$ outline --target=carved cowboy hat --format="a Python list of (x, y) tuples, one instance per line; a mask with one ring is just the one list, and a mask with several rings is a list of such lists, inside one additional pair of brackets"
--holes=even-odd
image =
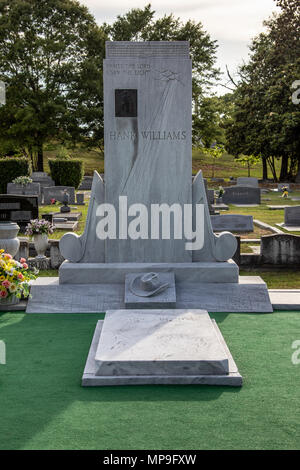
[(149, 297), (160, 293), (169, 287), (169, 283), (162, 283), (159, 277), (159, 274), (151, 272), (152, 273), (139, 274), (131, 280), (130, 285), (130, 289), (133, 294), (142, 297)]

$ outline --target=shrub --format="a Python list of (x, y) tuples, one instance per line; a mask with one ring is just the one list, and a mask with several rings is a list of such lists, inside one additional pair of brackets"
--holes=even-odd
[(70, 186), (78, 188), (83, 178), (84, 174), (84, 163), (82, 160), (72, 159), (68, 160), (54, 159), (49, 160), (49, 165), (51, 173), (51, 176), (57, 186)]
[(13, 181), (16, 177), (21, 176), (29, 176), (30, 174), (31, 167), (30, 163), (28, 159), (24, 157), (18, 158), (14, 158), (9, 157), (5, 158), (0, 158), (0, 194), (6, 194), (7, 190), (7, 184)]

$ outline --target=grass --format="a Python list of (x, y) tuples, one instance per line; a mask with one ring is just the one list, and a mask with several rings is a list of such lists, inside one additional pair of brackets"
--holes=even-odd
[[(94, 170), (96, 170), (100, 173), (104, 173), (104, 154), (98, 149), (88, 150), (83, 147), (78, 146), (74, 149), (70, 148), (69, 152), (72, 157), (82, 159), (85, 164), (85, 175), (92, 175)], [(235, 160), (233, 156), (226, 153), (225, 152), (221, 159), (217, 160), (214, 166), (215, 167), (214, 176), (221, 178), (229, 179), (230, 176), (235, 177), (249, 176), (247, 168)], [(193, 149), (192, 156), (192, 170), (195, 175), (201, 168), (205, 178), (211, 178), (213, 174), (213, 163), (211, 159), (200, 151), (202, 150)], [(45, 157), (45, 171), (49, 171), (48, 158), (54, 158), (58, 152), (59, 146), (54, 143), (46, 146), (44, 153)], [(251, 176), (261, 178), (262, 176), (262, 164), (260, 163), (251, 169)], [(276, 161), (277, 175), (280, 171), (280, 161)], [(271, 171), (269, 176), (271, 177)]]
[[(213, 164), (212, 159), (205, 155), (198, 149), (193, 149), (192, 157), (193, 155), (192, 166), (193, 174), (195, 174), (201, 169), (205, 178), (211, 178), (213, 175), (213, 166), (214, 168), (214, 177), (228, 179), (231, 177), (237, 178), (238, 177), (248, 177), (248, 169), (239, 162), (237, 162), (233, 156), (229, 154), (225, 153), (222, 157)], [(251, 170), (250, 176), (253, 177), (262, 178), (262, 165), (260, 162), (258, 165), (254, 166)], [(281, 174), (280, 173), (280, 161), (276, 161), (276, 167), (277, 175)], [(269, 177), (272, 177), (270, 170), (269, 172)]]
[(243, 388), (196, 386), (136, 386), (93, 388), (81, 388), (80, 381), (96, 322), (104, 315), (92, 314), (44, 315), (32, 314), (1, 314), (0, 319), (0, 339), (5, 341), (7, 350), (7, 365), (0, 365), (0, 386), (1, 390), (0, 413), (0, 449), (153, 449), (300, 449), (300, 418), (299, 397), (300, 365), (293, 365), (291, 361), (293, 342), (299, 338), (299, 312), (283, 312), (271, 314), (218, 314), (214, 315), (244, 378)]
[(268, 271), (261, 269), (263, 270), (248, 271), (240, 270), (240, 276), (260, 276), (266, 283), (269, 289), (300, 289), (300, 273), (298, 270), (286, 269), (282, 269), (279, 271)]

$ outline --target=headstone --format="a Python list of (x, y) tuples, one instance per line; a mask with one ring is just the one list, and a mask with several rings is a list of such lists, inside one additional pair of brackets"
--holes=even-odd
[(39, 183), (41, 188), (41, 192), (43, 193), (45, 187), (48, 187), (55, 186), (55, 182), (54, 181), (47, 173), (43, 172), (33, 172), (31, 176), (32, 179), (34, 183)]
[(38, 196), (8, 195), (0, 195), (0, 221), (9, 221), (16, 222), (20, 226), (20, 230), (23, 231), (25, 230), (27, 224), (33, 219), (37, 219), (39, 215), (38, 208)]
[[(95, 171), (85, 231), (82, 235), (67, 233), (60, 241), (60, 251), (65, 260), (59, 271), (59, 285), (52, 288), (42, 300), (43, 308), (52, 310), (105, 311), (114, 308), (124, 308), (125, 275), (139, 273), (174, 273), (176, 281), (176, 304), (178, 308), (194, 305), (209, 305), (210, 311), (272, 311), (266, 285), (258, 277), (255, 283), (245, 279), (239, 280), (237, 266), (231, 259), (236, 251), (237, 241), (229, 231), (216, 236), (213, 232), (202, 173), (198, 173), (192, 183), (191, 122), (191, 66), (188, 43), (164, 42), (146, 43), (107, 43), (107, 58), (104, 65), (105, 159), (105, 182)], [(154, 205), (167, 207), (168, 213), (159, 219), (171, 219), (171, 224), (166, 225), (171, 234), (161, 230), (153, 236), (150, 229), (155, 229), (149, 220), (146, 237), (143, 223), (143, 232), (136, 231), (126, 234), (139, 219), (139, 212), (143, 209), (150, 215)], [(45, 296), (45, 292), (40, 285), (36, 285), (27, 311), (42, 310), (36, 295)], [(171, 207), (174, 203), (185, 216), (184, 233), (178, 236), (183, 220), (172, 216)], [(103, 222), (108, 223), (105, 213), (109, 209), (115, 223), (108, 235)], [(78, 284), (84, 285), (84, 295), (78, 289)], [(49, 305), (50, 295), (56, 299)], [(253, 300), (253, 291), (259, 292)], [(259, 188), (246, 188), (252, 191)], [(174, 236), (174, 218), (176, 231)], [(66, 300), (62, 302), (62, 293)]]
[(64, 202), (64, 191), (66, 190), (69, 196), (69, 203), (71, 204), (75, 204), (75, 189), (74, 187), (66, 186), (55, 186), (51, 187), (45, 187), (44, 190), (44, 203), (45, 205), (49, 205), (51, 204), (51, 200), (53, 199), (62, 203)]
[(54, 213), (52, 212), (50, 213), (48, 213), (42, 214), (42, 219), (46, 220), (52, 224), (53, 222)]
[(28, 183), (28, 184), (24, 186), (20, 184), (11, 183), (7, 183), (7, 194), (25, 195), (36, 196), (38, 197), (39, 204), (43, 203), (42, 202), (41, 188), (39, 183)]
[(224, 183), (225, 179), (224, 181), (224, 178), (213, 177), (212, 176), (211, 181), (219, 183)]
[(258, 188), (258, 179), (253, 177), (239, 177), (238, 176), (236, 185), (239, 186), (248, 186)]
[(300, 265), (300, 237), (295, 235), (285, 234), (278, 234), (274, 235), (265, 236), (261, 237), (261, 261), (263, 264), (278, 265), (288, 265), (295, 266)]
[[(172, 42), (159, 41), (138, 43), (128, 42), (107, 42), (104, 64), (104, 116), (105, 138), (105, 202), (111, 204), (119, 211), (119, 196), (127, 196), (128, 206), (137, 203), (142, 203), (150, 210), (151, 204), (176, 204), (184, 205), (192, 202), (191, 182), (192, 167), (191, 163), (191, 122), (192, 72), (188, 41)], [(106, 262), (191, 262), (191, 253), (185, 249), (185, 239), (177, 240), (172, 235), (171, 239), (115, 240), (107, 239), (105, 247)]]
[(248, 186), (239, 186), (235, 186), (227, 187), (222, 198), (225, 204), (261, 204), (261, 193), (259, 188)]
[(300, 225), (300, 206), (291, 206), (285, 208), (285, 219), (284, 221), (286, 226), (292, 226), (299, 227)]
[(253, 221), (253, 216), (244, 215), (236, 214), (225, 214), (223, 215), (211, 215), (212, 224), (214, 232), (230, 231), (231, 232), (254, 232)]
[(84, 205), (84, 193), (77, 193), (76, 196), (76, 204), (79, 205)]
[(157, 274), (157, 287), (149, 290), (143, 289), (142, 283), (143, 277), (149, 278), (149, 274), (155, 274), (157, 273), (142, 273), (127, 274), (125, 278), (125, 307), (129, 309), (146, 309), (157, 308), (161, 309), (168, 308), (176, 308), (176, 301), (175, 278), (174, 273), (161, 273)]
[(215, 196), (214, 195), (214, 190), (207, 190), (208, 200), (209, 204), (213, 205), (214, 203)]
[(82, 181), (78, 189), (82, 191), (83, 190), (91, 190), (92, 186), (93, 176), (84, 176)]

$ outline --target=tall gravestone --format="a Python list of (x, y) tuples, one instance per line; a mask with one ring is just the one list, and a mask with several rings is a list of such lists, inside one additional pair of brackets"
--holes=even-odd
[[(106, 58), (104, 62), (104, 101), (106, 202), (113, 204), (117, 211), (119, 206), (118, 196), (127, 196), (128, 204), (143, 203), (149, 210), (151, 205), (165, 203), (171, 205), (175, 203), (187, 204), (192, 202), (191, 179), (192, 170), (191, 159), (191, 127), (192, 73), (188, 42), (162, 42), (141, 43), (123, 42), (107, 42), (106, 47)], [(185, 240), (108, 240), (105, 249), (106, 262), (178, 262), (191, 261), (191, 253), (185, 250)]]
[[(155, 42), (147, 43), (108, 42), (106, 46), (106, 58), (104, 62), (104, 89), (105, 181), (95, 171), (85, 229), (81, 236), (71, 233), (64, 235), (60, 241), (60, 251), (65, 260), (59, 271), (59, 284), (49, 286), (37, 285), (32, 287), (32, 295), (26, 311), (105, 311), (109, 309), (124, 308), (126, 303), (126, 278), (130, 289), (132, 275), (147, 273), (159, 274), (158, 281), (164, 281), (164, 273), (173, 274), (172, 288), (176, 288), (176, 308), (204, 308), (214, 311), (272, 311), (266, 286), (260, 278), (250, 282), (244, 277), (239, 282), (238, 267), (232, 260), (237, 245), (235, 237), (227, 231), (215, 236), (213, 232), (203, 178), (200, 170), (192, 182), (191, 161), (192, 157), (191, 136), (192, 97), (191, 92), (192, 77), (188, 42)], [(138, 205), (148, 212), (148, 237), (127, 235), (132, 221), (136, 222), (137, 214), (128, 211)], [(171, 220), (169, 237), (165, 237), (160, 223), (158, 236), (152, 237), (152, 227), (151, 213), (154, 205), (167, 207), (168, 213), (159, 218)], [(103, 222), (108, 207), (116, 210), (116, 237), (106, 237)], [(185, 233), (186, 221), (200, 243), (191, 250), (191, 238)], [(177, 218), (169, 211), (174, 204), (181, 209), (183, 218)], [(162, 306), (169, 293), (162, 291)], [(179, 224), (183, 224), (182, 237), (176, 236), (179, 232)]]

